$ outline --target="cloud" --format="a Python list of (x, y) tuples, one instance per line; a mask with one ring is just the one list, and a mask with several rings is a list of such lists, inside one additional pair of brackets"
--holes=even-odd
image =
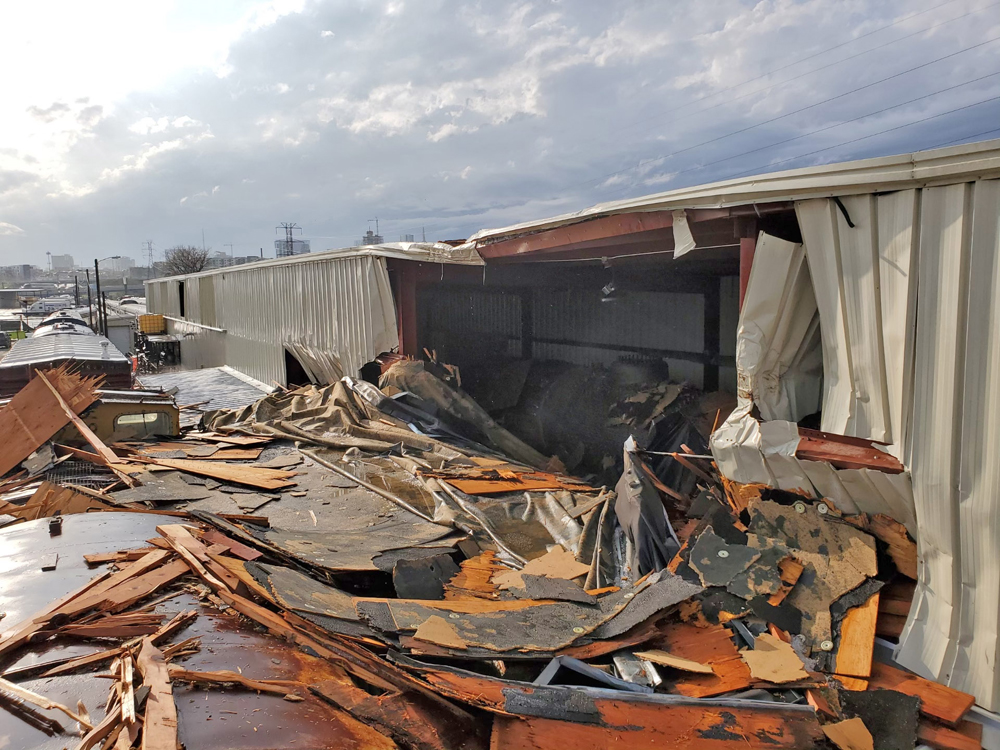
[[(74, 245), (82, 254), (113, 244), (123, 254), (151, 237), (161, 248), (186, 242), (204, 231), (217, 244), (230, 242), (250, 253), (273, 245), (274, 225), (297, 221), (317, 248), (351, 245), (378, 215), (383, 235), (457, 239), (485, 228), (576, 210), (603, 201), (730, 177), (751, 171), (902, 152), (997, 128), (1000, 104), (986, 104), (922, 123), (909, 123), (999, 95), (1000, 77), (965, 83), (993, 71), (998, 42), (910, 72), (902, 71), (1000, 34), (1000, 23), (965, 0), (922, 14), (905, 0), (719, 0), (715, 3), (607, 3), (599, 0), (352, 2), (330, 0), (256, 2), (251, 7), (174, 17), (158, 6), (120, 9), (146, 36), (132, 48), (131, 53), (80, 60), (70, 36), (56, 34), (68, 50), (27, 64), (43, 67), (52, 80), (33, 81), (9, 117), (0, 118), (0, 216), (31, 234), (2, 232), (0, 255), (38, 263), (46, 248)], [(891, 81), (791, 115), (804, 107), (901, 72)], [(134, 47), (146, 45), (157, 56), (148, 62)], [(73, 23), (100, 26), (80, 11)]]
[(52, 122), (67, 113), (71, 111), (71, 107), (63, 102), (55, 102), (45, 109), (34, 105), (27, 108), (28, 113), (37, 119), (43, 122), (48, 123)]
[(13, 224), (0, 221), (0, 235), (8, 236), (13, 235), (20, 235), (24, 234), (24, 230)]

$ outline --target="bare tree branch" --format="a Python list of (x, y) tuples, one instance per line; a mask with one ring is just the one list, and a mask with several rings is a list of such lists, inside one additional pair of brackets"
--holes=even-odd
[(166, 274), (170, 276), (195, 273), (204, 269), (207, 263), (209, 251), (192, 246), (176, 246), (165, 251), (165, 266)]

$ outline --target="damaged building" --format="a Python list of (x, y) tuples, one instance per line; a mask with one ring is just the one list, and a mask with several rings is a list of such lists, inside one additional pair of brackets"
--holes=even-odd
[(931, 151), (757, 176), (595, 206), (570, 215), (479, 232), (463, 243), (394, 243), (331, 251), (146, 282), (148, 309), (180, 351), (180, 367), (138, 376), (142, 386), (176, 398), (181, 426), (169, 435), (103, 436), (85, 424), (103, 381), (65, 365), (36, 374), (0, 411), (8, 446), (0, 467), (0, 543), (10, 544), (8, 584), (0, 595), (0, 735), (25, 748), (330, 747), (462, 749), (564, 747), (999, 748), (997, 524), (996, 310), (1000, 280), (1000, 140)]
[[(580, 435), (602, 431), (607, 413), (579, 414), (595, 366), (610, 386), (661, 379), (734, 394), (759, 413), (763, 426), (730, 420), (711, 446), (727, 478), (816, 493), (853, 507), (889, 513), (919, 538), (922, 577), (898, 658), (909, 668), (975, 694), (984, 707), (1000, 709), (995, 621), (1000, 599), (991, 552), (998, 548), (994, 464), (996, 370), (991, 353), (997, 280), (1000, 143), (990, 142), (756, 176), (596, 206), (570, 215), (477, 233), (462, 247), (411, 245), (408, 249), (337, 252), (299, 264), (279, 263), (147, 283), (150, 308), (198, 327), (234, 318), (224, 337), (224, 362), (263, 381), (287, 384), (297, 362), (318, 384), (359, 370), (389, 348), (420, 359), (426, 350), (460, 369), (464, 388), (491, 413), (516, 409), (519, 400), (535, 401), (511, 417), (512, 431), (576, 469), (574, 458), (588, 449), (576, 435), (547, 437), (562, 419), (578, 420)], [(902, 475), (838, 470), (795, 459), (796, 432), (786, 421), (879, 443), (909, 469)], [(593, 471), (607, 450), (586, 467)], [(341, 360), (325, 368), (322, 357)]]

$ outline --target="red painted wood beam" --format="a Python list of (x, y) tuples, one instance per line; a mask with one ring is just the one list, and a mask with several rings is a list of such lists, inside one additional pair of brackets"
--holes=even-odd
[(542, 231), (516, 238), (482, 245), (477, 248), (483, 259), (488, 259), (542, 252), (562, 251), (580, 243), (603, 240), (672, 227), (672, 211), (653, 211), (618, 214)]
[(400, 353), (418, 358), (417, 321), (417, 303), (416, 294), (418, 270), (415, 263), (404, 261), (396, 264), (396, 270), (398, 282), (397, 319)]

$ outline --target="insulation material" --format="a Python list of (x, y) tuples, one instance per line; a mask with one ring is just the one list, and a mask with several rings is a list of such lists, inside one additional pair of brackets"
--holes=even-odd
[(789, 242), (761, 233), (756, 248), (750, 281), (740, 317), (737, 339), (738, 390), (740, 398), (754, 401), (765, 420), (797, 420), (819, 410), (822, 357), (817, 306), (802, 245)]

